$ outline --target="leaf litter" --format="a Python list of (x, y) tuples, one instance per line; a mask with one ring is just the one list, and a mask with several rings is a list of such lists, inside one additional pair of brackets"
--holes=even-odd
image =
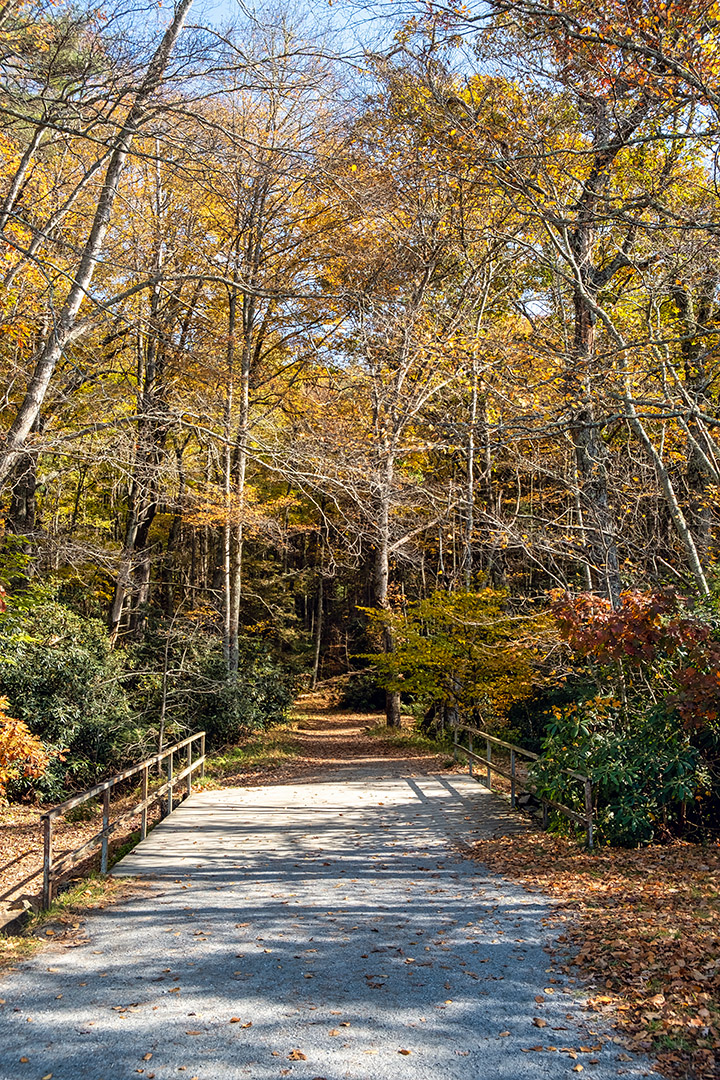
[(613, 848), (590, 854), (567, 839), (535, 833), (475, 842), (471, 856), (507, 877), (518, 879), (530, 890), (543, 892), (558, 901), (552, 920), (562, 931), (552, 952), (563, 973), (590, 978), (596, 988), (588, 1008), (609, 1017), (628, 1049), (654, 1055), (661, 1073), (672, 1080), (716, 1080), (720, 1072), (720, 845), (700, 846), (681, 841), (630, 850)]

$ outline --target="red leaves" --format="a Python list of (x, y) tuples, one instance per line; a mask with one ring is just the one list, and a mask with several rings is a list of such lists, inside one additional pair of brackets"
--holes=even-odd
[(46, 769), (51, 759), (51, 753), (47, 751), (40, 740), (33, 735), (25, 723), (7, 715), (8, 699), (0, 696), (0, 801), (4, 798), (8, 781), (15, 776), (40, 777)]
[(720, 641), (713, 637), (712, 627), (699, 619), (684, 614), (679, 597), (669, 593), (645, 593), (630, 591), (622, 594), (620, 607), (614, 611), (608, 601), (588, 593), (572, 597), (566, 593), (555, 593), (553, 612), (562, 633), (576, 652), (601, 664), (622, 662), (635, 669), (650, 669), (664, 661), (670, 661), (668, 676), (672, 688), (666, 699), (667, 704), (676, 710), (687, 727), (701, 727), (720, 718)]
[(587, 593), (572, 597), (566, 593), (555, 593), (553, 611), (561, 630), (572, 647), (583, 656), (590, 656), (601, 662), (652, 658), (660, 648), (676, 651), (679, 645), (676, 624), (663, 622), (662, 616), (678, 613), (678, 599), (670, 594), (648, 594), (633, 591), (622, 594), (620, 608), (613, 610), (609, 601)]

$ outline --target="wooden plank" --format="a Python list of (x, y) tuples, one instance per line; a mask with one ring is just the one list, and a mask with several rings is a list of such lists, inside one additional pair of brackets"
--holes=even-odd
[(43, 847), (43, 907), (49, 907), (52, 899), (52, 843), (53, 823), (51, 817), (45, 817), (43, 824), (44, 828)]
[[(198, 739), (204, 748), (205, 732), (200, 732), (185, 739), (162, 752), (147, 759), (135, 766), (129, 768), (98, 784), (84, 792), (59, 804), (51, 810), (42, 815), (43, 820), (48, 817), (54, 818), (63, 814), (69, 810), (101, 794), (125, 780), (139, 773), (147, 766), (148, 768), (162, 761), (170, 754), (184, 747), (191, 742)], [(204, 750), (202, 759), (204, 763)], [(196, 763), (200, 765), (200, 760)]]
[[(534, 761), (542, 760), (542, 756), (526, 750), (516, 745), (505, 742), (480, 730), (467, 725), (460, 725), (460, 730), (467, 731), (479, 736), (492, 743), (514, 752)], [(589, 780), (588, 776), (569, 769), (560, 769), (562, 773), (583, 782)]]

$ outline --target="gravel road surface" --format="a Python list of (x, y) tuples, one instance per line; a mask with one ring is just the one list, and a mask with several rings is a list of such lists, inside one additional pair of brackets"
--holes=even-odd
[(583, 1013), (581, 992), (552, 968), (546, 948), (554, 944), (549, 901), (514, 886), (461, 855), (461, 841), (522, 827), (499, 799), (465, 776), (380, 776), (375, 769), (328, 774), (327, 781), (203, 792), (192, 796), (114, 871), (152, 881), (152, 889), (86, 919), (87, 944), (44, 951), (0, 983), (0, 1080), (193, 1080), (279, 1080), (536, 1080), (585, 1074), (599, 1080), (652, 1075), (648, 1061), (626, 1055), (592, 1015)]

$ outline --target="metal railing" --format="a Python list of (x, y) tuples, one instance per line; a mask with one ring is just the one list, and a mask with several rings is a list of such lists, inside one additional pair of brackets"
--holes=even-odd
[[(474, 777), (473, 762), (482, 764), (485, 774), (485, 785), (490, 790), (498, 790), (492, 788), (492, 772), (496, 773), (510, 781), (510, 806), (516, 808), (518, 779), (522, 780), (526, 789), (536, 797), (543, 807), (543, 827), (547, 827), (549, 808), (553, 809), (585, 828), (588, 848), (593, 849), (593, 815), (592, 782), (589, 777), (569, 769), (560, 769), (562, 773), (582, 783), (584, 800), (584, 814), (537, 793), (536, 787), (528, 781), (526, 776), (518, 772), (517, 765), (518, 757), (534, 761), (542, 760), (541, 756), (518, 746), (506, 742), (468, 725), (458, 724), (454, 726), (454, 755), (457, 761), (459, 749), (469, 757), (469, 774)], [(499, 766), (492, 756), (492, 746), (501, 747), (510, 753), (510, 766), (508, 770)], [(485, 741), (485, 758), (473, 750), (473, 736)], [(461, 732), (468, 732), (468, 747), (462, 744), (459, 737)]]
[[(65, 873), (99, 847), (101, 851), (101, 872), (106, 874), (108, 867), (108, 851), (111, 834), (121, 825), (137, 815), (141, 815), (141, 839), (145, 839), (147, 832), (148, 810), (152, 805), (166, 797), (165, 816), (173, 811), (173, 794), (176, 786), (185, 780), (185, 798), (192, 792), (192, 777), (195, 770), (200, 769), (200, 778), (204, 777), (205, 755), (205, 731), (187, 738), (81, 793), (65, 801), (42, 815), (44, 840), (42, 907), (48, 908), (52, 901), (54, 885)], [(53, 862), (53, 825), (58, 816), (100, 795), (103, 800), (102, 829), (79, 848), (62, 854), (59, 860)], [(140, 802), (111, 821), (110, 816), (110, 793), (117, 785), (142, 773), (142, 796)], [(150, 768), (167, 760), (167, 779), (156, 789), (149, 791)], [(175, 773), (175, 754), (185, 749), (185, 766)], [(198, 744), (199, 756), (193, 761), (194, 744)]]

